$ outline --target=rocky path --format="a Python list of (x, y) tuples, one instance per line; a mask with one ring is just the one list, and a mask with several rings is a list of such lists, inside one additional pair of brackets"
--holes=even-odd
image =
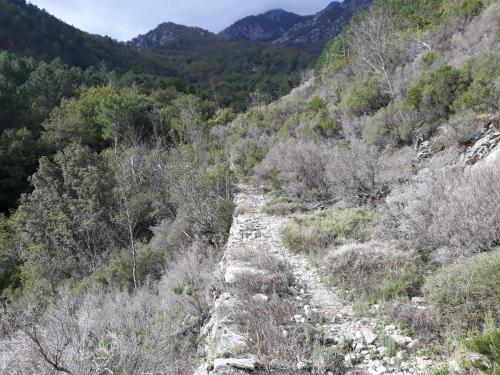
[[(232, 251), (243, 246), (248, 246), (282, 259), (291, 265), (296, 283), (302, 289), (298, 292), (297, 301), (307, 301), (307, 305), (301, 305), (302, 314), (294, 317), (298, 325), (310, 320), (311, 312), (316, 312), (323, 317), (322, 323), (317, 323), (316, 329), (321, 333), (328, 345), (351, 345), (352, 350), (345, 355), (345, 362), (349, 374), (425, 374), (433, 363), (426, 357), (412, 357), (407, 354), (418, 342), (404, 335), (393, 325), (383, 325), (372, 317), (358, 317), (354, 314), (352, 306), (341, 299), (339, 291), (324, 283), (318, 270), (312, 266), (306, 257), (292, 254), (286, 249), (281, 239), (281, 231), (290, 219), (267, 214), (264, 209), (271, 198), (254, 188), (240, 186), (236, 197), (237, 215), (232, 226), (225, 256), (221, 268), (225, 283), (232, 283), (239, 274), (262, 276), (259, 270), (240, 262), (230, 261)], [(229, 293), (225, 293), (218, 298), (212, 319), (205, 329), (207, 340), (208, 357), (215, 366), (201, 367), (196, 374), (207, 374), (214, 375), (248, 373), (258, 368), (258, 358), (250, 354), (231, 359), (231, 347), (238, 346), (241, 353), (245, 340), (244, 335), (238, 332), (231, 322), (223, 313), (237, 302)], [(390, 337), (393, 348), (381, 344), (381, 336)]]

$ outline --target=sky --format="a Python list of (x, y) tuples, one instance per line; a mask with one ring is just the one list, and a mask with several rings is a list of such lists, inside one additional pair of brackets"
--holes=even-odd
[(74, 26), (85, 31), (102, 35), (107, 35), (122, 41), (129, 40), (154, 28), (160, 23), (169, 21), (189, 26), (198, 26), (214, 32), (219, 32), (239, 19), (249, 15), (261, 13), (271, 9), (282, 8), (303, 15), (313, 14), (326, 7), (332, 0), (30, 0), (28, 1), (47, 11), (58, 18)]

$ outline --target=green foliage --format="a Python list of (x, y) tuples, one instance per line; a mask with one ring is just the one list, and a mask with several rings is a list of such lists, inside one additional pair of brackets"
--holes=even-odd
[(378, 343), (387, 349), (387, 353), (386, 355), (391, 358), (396, 356), (397, 352), (396, 344), (394, 340), (390, 336), (383, 334), (377, 339)]
[(494, 111), (498, 109), (498, 104), (500, 96), (500, 89), (495, 85), (495, 81), (498, 79), (500, 71), (500, 60), (497, 54), (482, 54), (469, 58), (461, 67), (459, 71), (460, 75), (460, 81), (464, 87), (453, 103), (453, 110), (471, 109), (487, 111)]
[(406, 0), (374, 0), (372, 7), (387, 7), (395, 16), (401, 29), (405, 29), (412, 28), (418, 30), (424, 30), (441, 23), (444, 21), (446, 14), (445, 9), (447, 5), (447, 0), (414, 0), (410, 1)]
[(402, 116), (404, 109), (401, 104), (392, 102), (388, 106), (377, 111), (369, 120), (367, 124), (363, 129), (363, 138), (368, 144), (383, 147), (387, 145), (399, 146), (413, 142), (414, 131), (413, 127), (408, 122), (408, 116)]
[(431, 370), (430, 374), (433, 375), (445, 375), (449, 374), (449, 369), (447, 365), (440, 365), (442, 366), (433, 367)]
[(17, 251), (15, 239), (15, 227), (17, 215), (14, 215), (7, 219), (3, 214), (0, 214), (0, 300), (16, 297), (21, 286), (20, 269), (19, 269), (21, 262)]
[(374, 77), (369, 78), (369, 79), (353, 84), (345, 100), (345, 104), (350, 114), (357, 116), (365, 115), (374, 113), (379, 109), (386, 106), (389, 102), (389, 98), (381, 92), (378, 78)]
[(111, 96), (116, 91), (110, 86), (105, 86), (101, 87), (94, 87), (84, 91), (79, 98), (64, 99), (61, 104), (52, 111), (49, 118), (43, 125), (44, 130), (42, 134), (42, 139), (48, 144), (57, 150), (61, 149), (74, 142), (91, 147), (97, 150), (104, 148), (106, 144), (103, 134), (105, 133), (101, 116), (101, 107), (107, 98)]
[(465, 18), (469, 18), (473, 17), (477, 15), (481, 12), (485, 5), (485, 1), (481, 0), (462, 0), (454, 9), (456, 14), (461, 17)]
[(433, 123), (439, 120), (445, 119), (452, 113), (452, 104), (461, 91), (460, 73), (448, 64), (443, 64), (434, 70), (423, 73), (414, 84), (409, 87), (405, 100), (405, 104), (418, 110), (422, 121), (429, 126)]
[(472, 366), (480, 370), (482, 373), (490, 375), (496, 375), (500, 374), (500, 328), (496, 325), (495, 321), (491, 315), (486, 317), (484, 327), (482, 332), (474, 331), (469, 332), (468, 338), (465, 343), (466, 347), (476, 353), (481, 355), (481, 358), (471, 363)]
[(46, 280), (50, 286), (55, 286), (63, 280), (70, 277), (81, 277), (87, 275), (101, 265), (115, 245), (116, 239), (123, 235), (117, 227), (114, 216), (117, 210), (116, 199), (113, 195), (115, 181), (105, 160), (100, 156), (83, 147), (72, 145), (55, 155), (53, 161), (45, 157), (40, 160), (40, 167), (32, 178), (34, 190), (31, 194), (23, 197), (19, 210), (19, 222), (21, 241), (21, 253), (24, 263), (22, 267), (23, 280), (28, 288), (34, 288), (39, 281)]
[(315, 65), (316, 72), (321, 72), (322, 69), (327, 68), (334, 70), (336, 70), (342, 67), (347, 64), (350, 60), (349, 53), (349, 48), (347, 38), (344, 32), (340, 34), (328, 42), (328, 43), (324, 48), (322, 53)]
[(29, 130), (24, 129), (8, 129), (0, 134), (0, 211), (4, 212), (15, 207), (20, 194), (29, 191), (28, 177), (36, 170), (38, 163), (38, 159), (44, 152), (44, 148), (41, 142), (37, 140)]
[(423, 288), (426, 299), (447, 319), (461, 326), (473, 326), (478, 324), (490, 310), (494, 317), (500, 315), (500, 291), (498, 287), (500, 283), (500, 248), (488, 253), (477, 255), (463, 262), (443, 267), (433, 276), (428, 277)]
[(408, 264), (400, 269), (394, 270), (389, 270), (381, 271), (379, 276), (381, 276), (384, 281), (374, 288), (367, 296), (369, 300), (373, 302), (388, 301), (395, 298), (406, 297), (411, 297), (418, 294), (423, 281), (422, 273), (415, 264)]
[(426, 53), (422, 56), (422, 60), (426, 68), (431, 68), (434, 63), (440, 56), (441, 55), (439, 51), (431, 51)]
[(293, 218), (293, 223), (285, 228), (282, 233), (282, 236), (287, 248), (294, 252), (312, 253), (330, 246), (344, 243), (350, 241), (362, 241), (367, 239), (368, 233), (368, 228), (376, 222), (376, 213), (368, 208), (354, 208), (341, 211), (326, 211), (316, 214), (299, 215)]

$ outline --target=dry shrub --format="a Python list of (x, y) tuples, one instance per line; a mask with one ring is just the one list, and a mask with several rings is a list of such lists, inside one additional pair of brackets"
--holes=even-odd
[(450, 118), (450, 119), (441, 129), (441, 136), (446, 147), (450, 147), (460, 145), (467, 144), (476, 139), (477, 136), (482, 132), (484, 125), (476, 118), (478, 117), (476, 113), (469, 110), (457, 114)]
[(309, 349), (305, 341), (303, 328), (291, 322), (295, 313), (295, 308), (293, 300), (280, 298), (275, 296), (265, 303), (259, 302), (249, 299), (242, 303), (232, 318), (241, 326), (242, 332), (248, 332), (251, 348), (251, 352), (256, 354), (265, 370), (269, 373), (284, 374), (290, 373), (299, 374), (303, 373), (296, 366), (297, 362), (308, 358)]
[(276, 293), (282, 295), (287, 293), (289, 287), (292, 282), (293, 277), (290, 265), (283, 259), (281, 259), (260, 249), (249, 247), (241, 246), (232, 248), (227, 254), (226, 258), (229, 264), (233, 264), (247, 266), (257, 271), (258, 273), (239, 274), (237, 282), (232, 289), (233, 293), (249, 297), (257, 293), (262, 293), (271, 294)]
[(272, 202), (265, 207), (265, 212), (270, 215), (275, 216), (287, 216), (296, 213), (302, 213), (308, 211), (309, 207), (305, 204), (297, 202), (289, 201), (281, 201), (277, 202)]
[(443, 322), (439, 315), (426, 306), (418, 306), (408, 300), (396, 300), (395, 302), (386, 306), (386, 313), (390, 320), (398, 323), (405, 327), (410, 329), (414, 339), (418, 339), (424, 344), (431, 344), (444, 338), (444, 333)]
[(0, 353), (3, 359), (0, 370), (4, 374), (52, 373), (57, 371), (75, 374), (100, 374), (109, 372), (130, 374), (147, 373), (174, 375), (192, 374), (197, 359), (193, 343), (206, 316), (210, 301), (211, 271), (215, 265), (213, 251), (204, 245), (197, 242), (174, 262), (165, 279), (158, 285), (140, 287), (130, 293), (112, 289), (105, 290), (95, 286), (82, 293), (65, 288), (60, 290), (56, 299), (41, 306), (38, 298), (24, 302), (19, 311), (12, 308), (2, 314), (10, 323), (9, 335), (0, 342)]
[(421, 281), (421, 277), (415, 263), (415, 255), (399, 250), (389, 243), (370, 242), (361, 244), (350, 244), (331, 250), (326, 257), (324, 268), (332, 280), (336, 282), (345, 282), (356, 291), (366, 294), (374, 300), (413, 295), (417, 292)]
[(397, 223), (397, 229), (402, 236), (412, 239), (419, 247), (425, 247), (431, 252), (439, 248), (446, 248), (454, 250), (447, 258), (435, 260), (442, 262), (454, 261), (457, 257), (480, 251), (489, 250), (500, 242), (500, 188), (500, 168), (496, 165), (481, 165), (463, 170), (450, 166), (450, 161), (448, 157), (442, 157), (434, 160), (409, 183), (395, 190), (387, 200), (388, 205)]
[(464, 328), (478, 325), (490, 312), (498, 324), (500, 320), (500, 266), (500, 247), (492, 252), (478, 255), (461, 262), (441, 268), (437, 273), (426, 280), (423, 290), (426, 298), (442, 316)]
[(265, 158), (254, 170), (257, 181), (268, 181), (276, 188), (287, 194), (306, 198), (317, 197), (328, 195), (328, 185), (325, 177), (325, 173), (331, 154), (327, 145), (317, 143), (310, 141), (307, 142), (294, 140), (287, 140), (274, 145)]
[(326, 174), (329, 186), (335, 196), (346, 200), (355, 204), (360, 204), (379, 199), (385, 193), (386, 187), (384, 181), (381, 180), (381, 174), (380, 152), (374, 147), (370, 146), (359, 140), (352, 140), (348, 148), (340, 148), (336, 149), (329, 162), (326, 170)]

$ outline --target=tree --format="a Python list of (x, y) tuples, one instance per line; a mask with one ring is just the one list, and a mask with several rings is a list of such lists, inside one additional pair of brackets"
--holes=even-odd
[(62, 280), (74, 277), (78, 278), (88, 275), (102, 265), (112, 252), (122, 244), (123, 232), (115, 222), (114, 215), (117, 209), (117, 200), (113, 193), (115, 184), (112, 172), (103, 157), (82, 146), (71, 145), (56, 154), (52, 160), (46, 157), (41, 158), (39, 168), (32, 178), (33, 192), (23, 197), (19, 209), (19, 232), (21, 243), (21, 253), (24, 263), (22, 267), (23, 279), (27, 288), (31, 289), (40, 284), (54, 289)]
[(353, 61), (357, 61), (362, 71), (379, 76), (381, 80), (385, 85), (386, 92), (394, 99), (397, 97), (392, 83), (391, 75), (396, 67), (401, 61), (401, 57), (402, 53), (396, 28), (393, 21), (393, 17), (389, 9), (382, 7), (378, 7), (358, 18), (351, 27), (348, 37), (349, 43), (352, 49), (353, 57)]
[(5, 212), (15, 207), (18, 199), (21, 193), (27, 193), (29, 189), (28, 177), (36, 170), (39, 157), (44, 153), (44, 148), (41, 142), (35, 139), (32, 133), (28, 130), (24, 128), (22, 129), (9, 129), (3, 132), (0, 136), (0, 211)]

